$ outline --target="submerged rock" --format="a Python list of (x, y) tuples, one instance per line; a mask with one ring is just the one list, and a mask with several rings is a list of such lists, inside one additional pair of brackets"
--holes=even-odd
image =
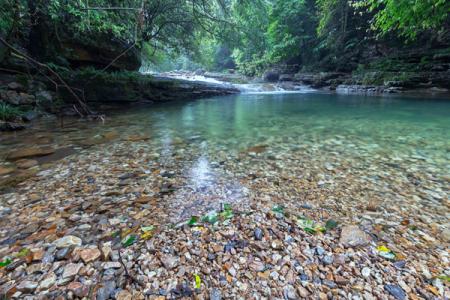
[(364, 246), (368, 244), (371, 240), (370, 236), (361, 230), (360, 230), (358, 226), (354, 225), (350, 225), (342, 228), (340, 239), (340, 243), (344, 245), (346, 247), (353, 247)]

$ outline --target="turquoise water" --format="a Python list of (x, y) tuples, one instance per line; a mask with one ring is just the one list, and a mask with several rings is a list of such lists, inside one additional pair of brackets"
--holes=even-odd
[[(135, 162), (140, 164), (138, 169), (149, 173), (155, 170), (177, 174), (174, 180), (179, 189), (172, 199), (172, 207), (186, 207), (190, 203), (200, 203), (207, 198), (214, 201), (243, 202), (250, 197), (266, 197), (291, 201), (318, 201), (338, 212), (336, 204), (358, 211), (358, 204), (369, 202), (381, 203), (387, 206), (403, 201), (411, 213), (423, 211), (425, 202), (429, 204), (426, 209), (434, 209), (448, 198), (450, 178), (450, 100), (401, 96), (385, 97), (304, 93), (282, 94), (245, 94), (186, 102), (178, 102), (127, 109), (123, 108), (109, 112), (104, 123), (65, 119), (62, 128), (56, 120), (41, 121), (29, 130), (0, 136), (0, 150), (2, 154), (38, 144), (59, 148), (71, 148), (69, 161), (99, 165), (105, 174), (122, 162), (114, 162), (117, 153), (129, 157), (128, 166)], [(430, 210), (429, 214), (447, 223), (445, 213), (441, 216)], [(53, 162), (51, 158), (39, 161), (38, 172), (44, 163)], [(149, 138), (130, 141), (129, 136), (145, 136)], [(114, 133), (112, 139), (102, 140), (104, 133)], [(3, 165), (14, 167), (15, 162), (6, 162), (5, 155)]]

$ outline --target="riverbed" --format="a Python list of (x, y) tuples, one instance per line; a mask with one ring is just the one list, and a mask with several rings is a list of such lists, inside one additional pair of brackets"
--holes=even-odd
[[(1, 204), (0, 258), (10, 256), (24, 247), (49, 256), (49, 261), (35, 260), (26, 261), (22, 272), (0, 270), (0, 285), (4, 288), (26, 280), (37, 284), (31, 291), (21, 287), (18, 297), (30, 293), (66, 293), (70, 282), (89, 286), (89, 291), (105, 288), (104, 282), (114, 282), (114, 291), (139, 292), (155, 298), (188, 291), (181, 285), (186, 283), (191, 292), (210, 298), (212, 290), (226, 298), (251, 296), (291, 298), (302, 297), (384, 297), (388, 295), (402, 300), (399, 294), (428, 298), (448, 296), (449, 261), (447, 247), (450, 240), (449, 210), (450, 156), (450, 102), (446, 99), (399, 96), (385, 97), (304, 92), (288, 93), (269, 92), (244, 94), (186, 102), (112, 110), (103, 122), (44, 119), (27, 131), (0, 136), (2, 160), (4, 190)], [(82, 242), (64, 246), (73, 253), (58, 259), (54, 242), (62, 236), (77, 236)], [(86, 248), (103, 249), (105, 244), (112, 247), (110, 254), (90, 260), (80, 259), (79, 252)], [(343, 241), (342, 232), (350, 225), (358, 225), (355, 235), (362, 234), (362, 244), (352, 246)], [(123, 251), (127, 267), (142, 284), (128, 279), (122, 265), (106, 269), (105, 262), (119, 262), (118, 251)], [(116, 231), (126, 240), (129, 235), (138, 237), (129, 247), (117, 248)], [(63, 273), (68, 263), (81, 264), (75, 275), (64, 277)], [(39, 287), (48, 276), (56, 276), (52, 288)], [(198, 289), (191, 287), (196, 273), (202, 280)], [(141, 229), (151, 227), (154, 232), (143, 239)], [(338, 228), (321, 229), (330, 220), (337, 223)], [(44, 271), (30, 272), (28, 268), (39, 263)], [(216, 216), (218, 222), (210, 222), (201, 216)], [(230, 206), (234, 216), (228, 218)]]

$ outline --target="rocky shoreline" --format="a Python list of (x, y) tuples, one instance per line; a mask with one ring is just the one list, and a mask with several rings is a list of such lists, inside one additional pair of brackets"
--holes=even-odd
[[(238, 89), (228, 84), (219, 84), (145, 75), (135, 72), (123, 72), (118, 75), (106, 73), (103, 74), (85, 72), (66, 75), (66, 79), (75, 90), (83, 91), (82, 95), (88, 105), (96, 107), (103, 103), (112, 105), (123, 104), (155, 103), (179, 100), (188, 100), (239, 93)], [(56, 93), (44, 78), (25, 79), (21, 77), (5, 74), (1, 74), (0, 79), (0, 131), (13, 131), (25, 129), (31, 121), (44, 115), (71, 116), (76, 116), (77, 112), (73, 108), (74, 99), (67, 90), (59, 89)]]

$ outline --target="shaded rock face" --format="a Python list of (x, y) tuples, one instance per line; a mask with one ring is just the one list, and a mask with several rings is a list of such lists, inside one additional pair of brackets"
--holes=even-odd
[[(92, 66), (99, 69), (102, 69), (107, 66), (116, 58), (124, 52), (124, 51), (131, 46), (122, 43), (114, 42), (109, 40), (106, 42), (100, 42), (94, 45), (90, 43), (86, 44), (81, 41), (73, 42), (62, 42), (62, 56), (69, 61), (72, 66), (76, 68), (86, 66)], [(111, 66), (112, 69), (133, 71), (138, 70), (141, 65), (141, 59), (139, 51), (136, 49), (131, 49), (114, 62)], [(99, 40), (104, 40), (101, 36)]]
[[(120, 74), (103, 74), (92, 79), (92, 75), (88, 75), (85, 79), (75, 74), (73, 78), (69, 80), (73, 86), (79, 85), (84, 86), (85, 95), (88, 102), (110, 102), (114, 103), (151, 102), (162, 102), (176, 100), (196, 99), (206, 97), (232, 94), (239, 93), (239, 90), (233, 86), (228, 84), (218, 84), (183, 80), (143, 75), (137, 72), (124, 72)], [(72, 100), (71, 96), (67, 94), (62, 96), (69, 101)], [(88, 84), (84, 85), (84, 79)]]
[(277, 82), (279, 80), (280, 76), (279, 72), (274, 70), (269, 70), (271, 71), (266, 71), (263, 76), (263, 80), (269, 82)]

